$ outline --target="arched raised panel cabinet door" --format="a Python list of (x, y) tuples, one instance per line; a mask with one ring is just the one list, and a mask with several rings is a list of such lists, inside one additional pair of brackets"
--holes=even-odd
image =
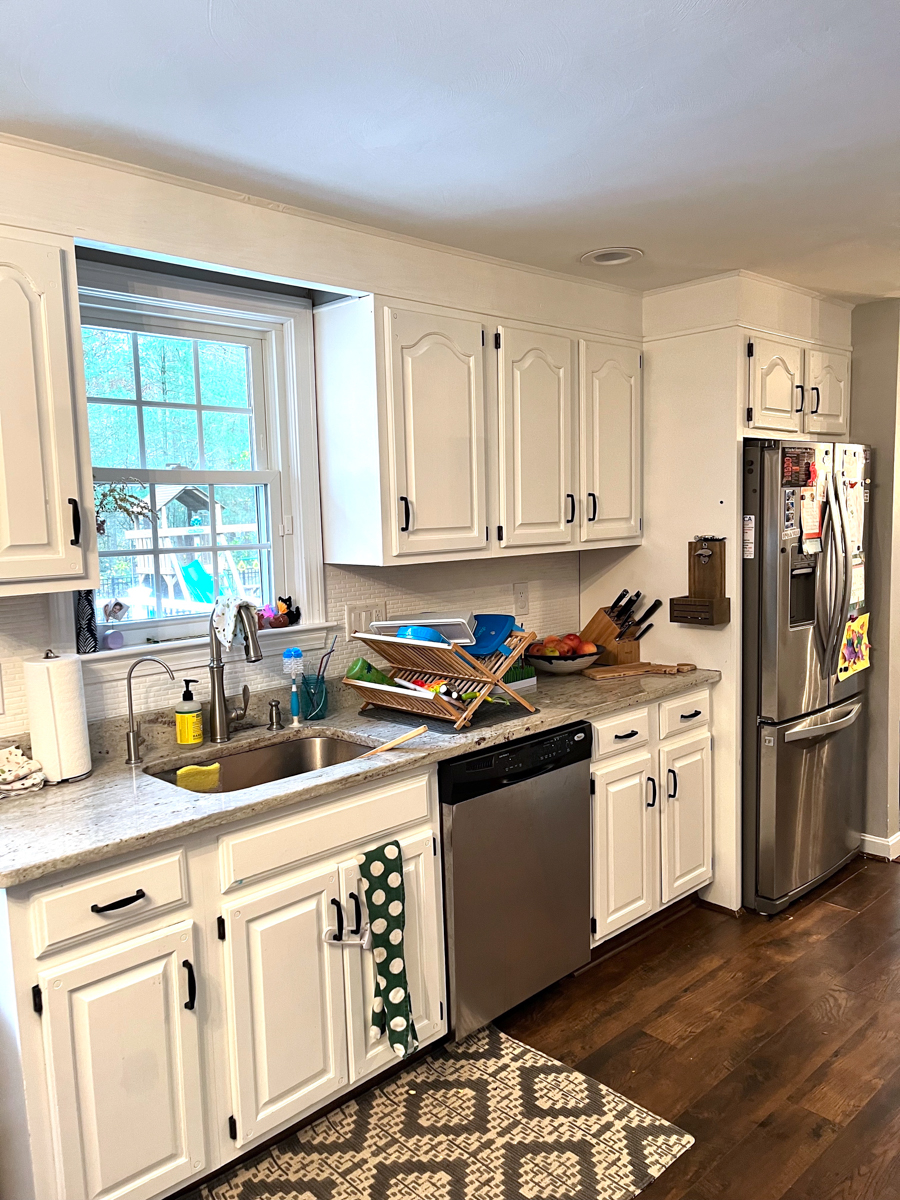
[(575, 425), (573, 379), (573, 340), (567, 337), (526, 327), (502, 326), (499, 330), (499, 479), (501, 547), (569, 545), (577, 538), (577, 489), (574, 477), (573, 441)]
[(848, 352), (807, 349), (807, 397), (805, 431), (810, 434), (845, 437), (849, 435), (850, 370), (851, 357)]
[(47, 1066), (51, 1117), (58, 1154), (59, 1196), (69, 1200), (96, 1200), (112, 1196), (126, 1200), (145, 1200), (176, 1188), (206, 1168), (198, 1023), (205, 1008), (203, 972), (196, 970), (197, 1006), (186, 1010), (192, 992), (185, 962), (196, 968), (193, 922), (188, 921), (40, 974), (43, 1003), (42, 1028)]
[(658, 907), (658, 855), (656, 851), (659, 807), (657, 790), (649, 781), (652, 773), (651, 754), (646, 753), (617, 757), (593, 769), (593, 914), (596, 924), (594, 944)]
[(800, 432), (802, 426), (803, 414), (800, 409), (806, 410), (808, 403), (803, 380), (803, 349), (796, 344), (778, 342), (753, 335), (749, 340), (753, 347), (753, 355), (750, 359), (750, 394), (749, 405), (753, 413), (749, 423), (752, 428), (792, 433)]
[(641, 531), (642, 453), (640, 354), (636, 349), (582, 338), (579, 343), (582, 508), (581, 513), (581, 538), (583, 542), (601, 542), (606, 540), (639, 537)]
[(329, 864), (313, 873), (305, 874), (224, 905), (227, 1020), (231, 1053), (232, 1088), (238, 1147), (285, 1122), (320, 1106), (347, 1082), (347, 1068), (342, 949), (324, 940), (327, 930), (336, 926), (336, 910), (330, 901), (340, 899), (337, 864)]
[(709, 733), (704, 732), (663, 743), (660, 748), (661, 857), (662, 865), (662, 902), (666, 903), (696, 890), (712, 879), (712, 826), (711, 739)]
[[(434, 834), (430, 831), (399, 840), (403, 859), (406, 914), (404, 942), (408, 985), (413, 1007), (413, 1017), (420, 1046), (445, 1030), (443, 995), (444, 988), (443, 933), (437, 884)], [(358, 1080), (397, 1061), (386, 1034), (373, 1043), (369, 1038), (374, 990), (374, 959), (372, 950), (349, 945), (344, 952), (351, 1081)], [(341, 864), (341, 890), (348, 921), (354, 922), (356, 909), (351, 893), (360, 899), (362, 917), (366, 921), (365, 892), (359, 888), (359, 866), (355, 857)], [(360, 849), (367, 850), (381, 843), (375, 842)]]
[(0, 594), (88, 586), (89, 561), (96, 565), (96, 557), (85, 550), (92, 546), (93, 502), (84, 492), (90, 488), (87, 449), (86, 407), (83, 401), (79, 319), (73, 290), (74, 254), (72, 240), (28, 230), (0, 227), (0, 522)]
[(388, 307), (384, 309), (390, 378), (388, 388), (393, 466), (392, 525), (395, 554), (420, 554), (485, 548), (487, 527), (482, 323), (478, 321)]

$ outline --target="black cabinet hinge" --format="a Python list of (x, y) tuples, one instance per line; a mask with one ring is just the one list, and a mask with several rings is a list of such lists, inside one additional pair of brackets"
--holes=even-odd
[(442, 1001), (440, 1001), (439, 1004), (440, 1015), (440, 1019), (443, 1020), (444, 1014), (444, 1006)]
[(502, 541), (504, 536), (503, 531), (503, 526), (498, 524), (497, 531), (498, 540)]
[(639, 368), (642, 368), (643, 362), (643, 358), (642, 354), (640, 355), (639, 356)]
[(433, 851), (433, 855), (437, 857), (437, 844), (436, 837), (432, 837)]
[(501, 347), (501, 335), (499, 331), (496, 331), (494, 337), (494, 343), (495, 349), (499, 350)]
[(596, 790), (594, 778), (591, 778), (590, 783), (590, 792), (593, 796)]
[(489, 532), (489, 528), (490, 527), (486, 526), (486, 542), (489, 542), (490, 537)]
[(232, 1114), (228, 1119), (228, 1129), (229, 1137), (233, 1140), (237, 1141), (237, 1126), (235, 1117)]
[(483, 347), (485, 344), (485, 333), (484, 329), (482, 329), (481, 334), (481, 343)]
[(597, 931), (597, 922), (595, 917), (591, 917), (591, 931), (592, 935), (596, 935)]
[(753, 408), (749, 406), (746, 410), (746, 419), (748, 425), (752, 424), (753, 418)]
[(32, 988), (32, 1001), (34, 1012), (40, 1016), (43, 1011), (42, 991), (39, 984), (35, 984)]
[(219, 940), (224, 941), (226, 940), (226, 926), (224, 917), (220, 915), (217, 918), (217, 936)]
[(750, 340), (747, 345), (747, 357), (751, 359), (754, 355), (754, 343)]

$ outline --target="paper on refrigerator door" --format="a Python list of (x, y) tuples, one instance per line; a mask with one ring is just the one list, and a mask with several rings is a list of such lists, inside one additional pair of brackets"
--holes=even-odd
[(865, 613), (849, 621), (846, 626), (838, 664), (838, 679), (841, 680), (870, 666), (870, 645), (867, 637), (869, 614)]
[(854, 556), (852, 561), (850, 605), (854, 607), (862, 605), (865, 599), (865, 557), (862, 553)]
[(863, 547), (863, 535), (865, 516), (864, 484), (858, 481), (845, 487), (845, 503), (847, 514), (848, 530), (847, 535), (851, 554), (861, 554)]
[(817, 553), (821, 551), (821, 506), (818, 499), (818, 490), (816, 486), (802, 488), (800, 492), (800, 515), (803, 540), (802, 548), (804, 553)]

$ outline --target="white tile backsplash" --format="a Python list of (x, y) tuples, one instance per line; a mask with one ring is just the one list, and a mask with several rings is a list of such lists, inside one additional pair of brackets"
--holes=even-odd
[[(477, 612), (514, 612), (513, 585), (527, 580), (529, 591), (529, 612), (523, 623), (540, 634), (578, 629), (579, 607), (579, 553), (571, 552), (477, 561), (403, 565), (384, 568), (326, 566), (325, 577), (328, 620), (336, 624), (337, 642), (328, 677), (339, 677), (362, 648), (348, 641), (345, 630), (345, 607), (366, 608), (385, 601), (388, 618), (430, 609), (461, 609)], [(22, 659), (40, 654), (51, 644), (49, 608), (47, 596), (0, 597), (0, 660), (5, 711), (0, 712), (0, 737), (14, 735), (29, 728), (25, 701)], [(255, 664), (229, 664), (226, 682), (229, 694), (237, 696), (245, 681), (253, 691), (283, 685), (280, 656)], [(136, 711), (174, 706), (180, 694), (161, 670), (146, 677), (134, 674), (134, 696)], [(125, 683), (118, 681), (85, 688), (89, 721), (119, 715), (125, 712)], [(208, 678), (205, 668), (205, 654), (201, 654), (194, 691), (199, 700), (208, 699)]]

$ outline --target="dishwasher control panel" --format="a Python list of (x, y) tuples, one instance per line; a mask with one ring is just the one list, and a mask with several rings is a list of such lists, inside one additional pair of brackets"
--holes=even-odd
[(439, 770), (443, 800), (446, 785), (462, 787), (513, 778), (518, 779), (591, 757), (592, 729), (589, 723), (580, 722), (576, 725), (531, 736), (490, 751), (480, 752), (441, 764)]

